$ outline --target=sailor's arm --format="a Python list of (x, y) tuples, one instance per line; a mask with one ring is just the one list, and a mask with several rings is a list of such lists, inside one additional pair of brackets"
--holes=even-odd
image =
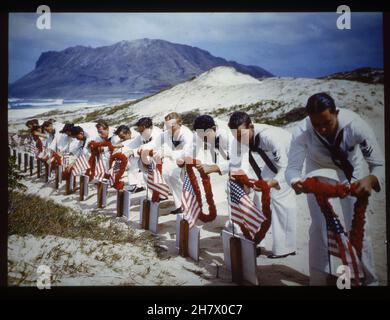
[(373, 131), (366, 122), (361, 119), (352, 126), (353, 132), (364, 158), (368, 165), (370, 174), (367, 176), (357, 181), (358, 187), (355, 192), (360, 195), (369, 195), (372, 189), (378, 192), (384, 187), (385, 181), (385, 162), (383, 154)]
[(301, 182), (302, 176), (302, 170), (304, 162), (306, 157), (307, 151), (307, 146), (305, 143), (305, 133), (301, 133), (293, 137), (289, 151), (288, 156), (288, 162), (287, 167), (285, 171), (285, 178), (287, 183), (292, 186), (292, 187), (296, 192), (298, 194), (302, 192), (302, 186)]

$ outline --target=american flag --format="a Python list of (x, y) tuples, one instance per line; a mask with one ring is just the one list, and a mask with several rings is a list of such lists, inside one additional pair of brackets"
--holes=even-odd
[(90, 167), (89, 164), (87, 157), (83, 154), (77, 158), (74, 163), (72, 172), (76, 175), (78, 174), (82, 174)]
[(352, 245), (339, 219), (335, 216), (333, 217), (327, 218), (327, 228), (328, 246), (328, 250), (331, 266), (331, 274), (338, 276), (337, 271), (337, 267), (343, 264), (349, 267), (351, 271), (351, 278), (357, 279), (364, 278), (364, 274), (361, 261), (358, 257), (355, 249)]
[(119, 171), (120, 167), (121, 161), (115, 160), (112, 164), (112, 165), (108, 172), (109, 176), (110, 187), (111, 186), (113, 186), (115, 181), (115, 174)]
[(105, 180), (104, 176), (105, 176), (106, 171), (103, 159), (100, 153), (96, 158), (95, 173), (95, 177), (98, 181), (102, 182), (101, 181)]
[(262, 223), (267, 219), (263, 214), (255, 205), (249, 197), (245, 192), (242, 185), (232, 180), (229, 181), (230, 196), (229, 203), (231, 210), (231, 218), (233, 222), (237, 224), (246, 228), (253, 240), (260, 227)]
[(26, 147), (26, 151), (31, 154), (36, 155), (37, 155), (39, 151), (36, 145), (35, 140), (34, 142), (32, 138), (27, 145)]
[(147, 168), (147, 170), (148, 174), (146, 183), (148, 188), (153, 192), (154, 191), (159, 193), (160, 194), (160, 198), (166, 198), (168, 197), (169, 189), (168, 185), (166, 184), (165, 180), (160, 172), (157, 168), (155, 162), (151, 161)]
[(64, 154), (62, 157), (62, 170), (65, 171), (66, 167), (70, 164), (70, 160), (71, 156), (68, 154)]
[(188, 220), (189, 226), (190, 228), (195, 225), (195, 224), (200, 212), (201, 212), (201, 208), (198, 202), (193, 188), (188, 175), (186, 174), (185, 174), (183, 186), (183, 189), (181, 201), (182, 205), (182, 209), (184, 212), (184, 219)]

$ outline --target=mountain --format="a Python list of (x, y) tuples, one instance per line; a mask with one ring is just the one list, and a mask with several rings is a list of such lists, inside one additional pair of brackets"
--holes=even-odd
[(362, 67), (364, 68), (359, 68), (351, 71), (335, 73), (327, 76), (321, 77), (318, 79), (328, 79), (326, 80), (335, 79), (357, 81), (365, 83), (376, 84), (384, 84), (384, 70), (378, 68)]
[(258, 78), (268, 77), (273, 75), (261, 67), (243, 65), (236, 62), (213, 56), (207, 51), (191, 46), (173, 43), (163, 40), (141, 39), (132, 41), (122, 41), (113, 45), (94, 48), (82, 46), (70, 47), (62, 51), (50, 51), (42, 53), (35, 65), (35, 69), (9, 86), (9, 96), (21, 98), (85, 98), (108, 97), (126, 97), (135, 93), (149, 93), (158, 91), (189, 79), (217, 66), (231, 66), (243, 73)]
[[(133, 100), (95, 107), (84, 107), (70, 112), (65, 109), (54, 110), (34, 117), (43, 120), (54, 118), (62, 122), (68, 121), (75, 123), (93, 122), (99, 119), (104, 119), (114, 126), (122, 124), (132, 125), (141, 117), (150, 116), (157, 125), (161, 126), (165, 115), (173, 111), (181, 113), (185, 124), (191, 127), (195, 116), (202, 114), (208, 114), (223, 121), (228, 121), (229, 117), (233, 111), (239, 110), (247, 112), (252, 118), (254, 122), (282, 126), (289, 126), (306, 116), (305, 107), (308, 98), (313, 94), (320, 92), (327, 92), (334, 98), (338, 107), (351, 109), (367, 119), (372, 123), (375, 130), (383, 129), (383, 121), (384, 99), (384, 86), (380, 84), (369, 84), (356, 81), (312, 79), (307, 78), (271, 77), (260, 80), (248, 75), (239, 72), (231, 67), (217, 67), (207, 71), (192, 79), (178, 84), (168, 89), (137, 100)], [(25, 128), (25, 118), (14, 122), (15, 129)], [(382, 137), (382, 131), (377, 136)]]

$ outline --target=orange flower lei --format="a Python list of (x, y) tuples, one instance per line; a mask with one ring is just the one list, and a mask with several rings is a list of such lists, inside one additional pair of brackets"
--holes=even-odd
[(117, 190), (122, 190), (124, 187), (124, 182), (120, 181), (120, 180), (124, 173), (126, 169), (128, 161), (128, 157), (125, 154), (121, 153), (115, 153), (110, 156), (109, 163), (110, 168), (115, 160), (121, 161), (120, 162), (120, 167), (117, 173), (115, 173), (114, 183), (113, 187)]
[(52, 157), (55, 159), (51, 162), (51, 170), (55, 170), (54, 169), (62, 164), (61, 156), (58, 153), (54, 152)]
[(209, 214), (204, 214), (202, 207), (202, 201), (200, 188), (197, 179), (193, 170), (194, 166), (201, 163), (198, 159), (186, 158), (185, 161), (185, 168), (191, 184), (194, 190), (198, 204), (201, 209), (198, 218), (203, 222), (208, 222), (212, 221), (216, 218), (217, 212), (215, 204), (213, 197), (212, 189), (210, 181), (210, 177), (206, 174), (200, 172), (202, 182), (209, 210)]
[(101, 152), (101, 148), (107, 146), (109, 149), (110, 153), (112, 153), (114, 149), (110, 141), (101, 141), (103, 142), (90, 141), (88, 145), (91, 151), (91, 154), (89, 160), (88, 160), (90, 168), (89, 167), (86, 171), (86, 175), (88, 175), (91, 181), (93, 179), (95, 175), (96, 161), (96, 156)]
[[(260, 230), (256, 234), (254, 240), (256, 244), (261, 242), (264, 238), (266, 234), (270, 227), (272, 219), (272, 213), (270, 205), (270, 192), (271, 190), (266, 181), (262, 179), (256, 180), (257, 181), (250, 180), (248, 176), (244, 174), (239, 174), (235, 175), (232, 175), (236, 182), (253, 189), (254, 185), (262, 190), (261, 200), (262, 198), (262, 211), (266, 219), (261, 225)], [(243, 224), (239, 224), (241, 229), (243, 233), (246, 238), (252, 240), (251, 236), (250, 236), (249, 232)]]
[[(152, 194), (152, 202), (160, 202), (160, 194), (159, 192), (154, 190)], [(158, 163), (156, 164), (156, 168), (160, 173), (161, 175), (162, 173), (162, 163)]]
[(304, 193), (313, 193), (325, 217), (337, 217), (337, 216), (328, 200), (331, 198), (343, 198), (349, 195), (357, 197), (357, 199), (354, 205), (354, 214), (351, 229), (349, 233), (349, 240), (354, 247), (359, 258), (362, 256), (362, 251), (364, 232), (365, 218), (365, 214), (368, 204), (368, 196), (358, 197), (356, 194), (357, 183), (353, 183), (349, 186), (342, 184), (331, 185), (320, 181), (316, 178), (312, 177), (307, 179), (303, 182)]
[(43, 144), (39, 136), (35, 135), (32, 135), (33, 139), (36, 143), (36, 145), (38, 149), (38, 153), (41, 153), (43, 150)]

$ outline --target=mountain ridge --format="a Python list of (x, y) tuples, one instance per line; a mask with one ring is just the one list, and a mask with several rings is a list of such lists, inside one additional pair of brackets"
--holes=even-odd
[(258, 66), (250, 66), (211, 55), (208, 51), (188, 45), (173, 43), (165, 40), (144, 38), (130, 41), (125, 40), (109, 45), (94, 48), (80, 45), (69, 47), (60, 51), (47, 51), (42, 53), (36, 62), (34, 70), (16, 81), (9, 86), (9, 95), (14, 97), (59, 98), (76, 98), (93, 96), (99, 94), (111, 95), (124, 97), (134, 92), (152, 93), (189, 79), (217, 66), (231, 66), (241, 73), (248, 74), (256, 78), (260, 78), (273, 76), (270, 72)]

